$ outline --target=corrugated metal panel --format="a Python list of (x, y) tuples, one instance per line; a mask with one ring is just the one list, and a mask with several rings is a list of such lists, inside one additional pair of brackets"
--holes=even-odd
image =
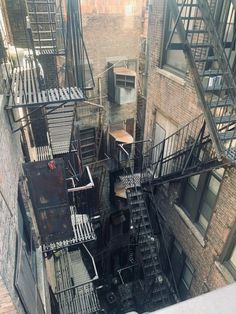
[(17, 264), (15, 278), (15, 286), (19, 294), (21, 300), (24, 306), (27, 313), (30, 314), (34, 313), (37, 314), (45, 314), (42, 302), (38, 292), (37, 287), (33, 273), (25, 250), (23, 246), (23, 243), (21, 239), (19, 239), (18, 247), (17, 260)]

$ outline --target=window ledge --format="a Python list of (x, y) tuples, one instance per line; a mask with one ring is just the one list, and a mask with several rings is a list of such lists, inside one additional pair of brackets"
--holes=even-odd
[(206, 242), (203, 236), (192, 221), (189, 218), (183, 210), (182, 208), (175, 204), (174, 203), (175, 208), (179, 215), (190, 230), (194, 236), (198, 241), (201, 245), (203, 247), (207, 246), (206, 245)]
[(158, 68), (157, 69), (157, 73), (158, 73), (179, 84), (182, 86), (185, 86), (185, 80), (177, 75), (176, 75), (169, 71), (164, 69)]
[(225, 266), (218, 261), (215, 261), (215, 264), (217, 268), (228, 283), (234, 283), (235, 281), (234, 277), (232, 275), (226, 267), (227, 266)]

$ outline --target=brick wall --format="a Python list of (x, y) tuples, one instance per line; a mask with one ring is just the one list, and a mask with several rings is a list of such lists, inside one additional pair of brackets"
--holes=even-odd
[[(213, 214), (205, 239), (205, 244), (201, 244), (191, 228), (176, 209), (175, 202), (179, 195), (180, 188), (180, 184), (172, 184), (168, 187), (162, 188), (157, 192), (156, 196), (159, 203), (159, 207), (166, 221), (166, 226), (174, 236), (180, 243), (189, 259), (196, 270), (190, 290), (190, 295), (198, 295), (206, 291), (206, 288), (212, 290), (230, 283), (231, 279), (221, 270), (217, 261), (225, 245), (232, 227), (235, 223), (236, 217), (235, 195), (236, 183), (236, 176), (235, 169), (229, 169), (225, 174), (215, 208)], [(158, 1), (153, 1), (150, 7), (148, 44), (149, 46), (149, 64), (145, 130), (145, 137), (152, 137), (154, 122), (159, 121), (157, 116), (163, 116), (172, 124), (179, 127), (189, 122), (195, 117), (201, 113), (193, 83), (190, 74), (187, 72), (184, 78), (177, 76), (164, 68), (161, 63), (161, 56), (163, 52), (163, 43), (165, 7), (167, 1), (162, 0)], [(167, 121), (160, 126), (167, 127)]]
[[(106, 96), (107, 90), (107, 77), (108, 73), (100, 74), (107, 69), (108, 62), (112, 62), (125, 59), (126, 60), (136, 59), (137, 63), (138, 63), (140, 44), (140, 36), (142, 32), (142, 9), (145, 1), (131, 0), (133, 1), (104, 1), (90, 1), (82, 2), (83, 30), (84, 38), (89, 57), (91, 61), (96, 86), (94, 90), (93, 96), (96, 97), (98, 88), (97, 86), (98, 80), (98, 76), (102, 77), (101, 83), (102, 85), (102, 94)], [(127, 104), (119, 106), (112, 105), (104, 99), (104, 103), (107, 113), (106, 118), (106, 125), (110, 122), (115, 123), (129, 118), (136, 117), (136, 103), (132, 104)]]
[(27, 48), (29, 45), (29, 39), (25, 29), (27, 12), (26, 5), (24, 0), (5, 0), (5, 3), (6, 13), (8, 17), (9, 24), (9, 28), (12, 40), (12, 44), (16, 46), (16, 47)]
[[(0, 297), (0, 299), (3, 304), (0, 305), (0, 314), (1, 312), (1, 306), (3, 309), (5, 305), (9, 304), (9, 309), (14, 310), (14, 306), (19, 309), (17, 311), (24, 313), (21, 304), (14, 288), (14, 275), (15, 265), (16, 243), (16, 236), (18, 228), (18, 222), (17, 218), (18, 210), (17, 200), (18, 186), (18, 180), (21, 169), (22, 156), (19, 145), (19, 134), (12, 135), (12, 133), (8, 123), (6, 114), (3, 108), (4, 104), (4, 100), (1, 95), (0, 104), (0, 115), (1, 119), (0, 124), (0, 145), (1, 149), (0, 160), (0, 262), (1, 292), (5, 295), (6, 299), (5, 300)], [(11, 301), (13, 304), (10, 306)]]
[(165, 69), (161, 62), (163, 53), (165, 53), (164, 40), (164, 30), (166, 10), (167, 1), (161, 0), (157, 2), (152, 0), (152, 4), (149, 9), (149, 21), (148, 42), (149, 58), (148, 62), (149, 66), (148, 73), (146, 120), (145, 137), (147, 138), (152, 137), (153, 131), (153, 126), (156, 119), (154, 115), (155, 111), (163, 113), (168, 118), (177, 126), (182, 126), (190, 121), (201, 113), (192, 81), (189, 73), (187, 73), (184, 79), (176, 75)]

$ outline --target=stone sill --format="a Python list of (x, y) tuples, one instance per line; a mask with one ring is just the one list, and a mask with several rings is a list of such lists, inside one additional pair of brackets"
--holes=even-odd
[(236, 282), (235, 281), (234, 277), (232, 275), (226, 267), (218, 261), (215, 261), (215, 264), (217, 268), (222, 275), (229, 284), (232, 283)]
[(186, 225), (190, 230), (194, 236), (198, 241), (201, 245), (203, 247), (205, 247), (206, 246), (206, 242), (203, 236), (196, 226), (195, 225), (189, 218), (183, 210), (182, 208), (175, 204), (174, 205), (174, 206), (179, 215), (182, 219)]
[(167, 70), (159, 68), (157, 68), (157, 73), (159, 73), (159, 74), (164, 76), (169, 79), (181, 85), (181, 86), (185, 86), (185, 82), (186, 83), (184, 79), (173, 73)]

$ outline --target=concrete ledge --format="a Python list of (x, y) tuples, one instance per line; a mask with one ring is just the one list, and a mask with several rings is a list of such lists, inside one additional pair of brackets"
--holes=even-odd
[(234, 277), (232, 275), (227, 268), (228, 267), (226, 267), (218, 261), (215, 261), (215, 264), (217, 268), (228, 283), (234, 283), (235, 281)]
[(206, 242), (203, 236), (196, 226), (195, 225), (189, 218), (183, 210), (182, 208), (175, 204), (174, 205), (174, 206), (179, 215), (182, 219), (186, 225), (190, 230), (194, 236), (198, 241), (201, 245), (203, 247), (205, 247), (206, 243)]
[(159, 68), (157, 68), (157, 73), (158, 73), (175, 82), (182, 86), (185, 86), (185, 82), (186, 83), (184, 79), (167, 70)]

